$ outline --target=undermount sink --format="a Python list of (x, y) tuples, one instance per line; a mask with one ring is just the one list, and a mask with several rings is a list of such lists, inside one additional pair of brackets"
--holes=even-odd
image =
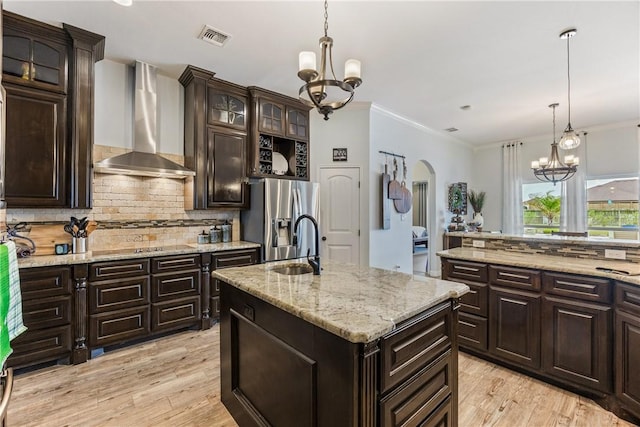
[(313, 273), (313, 268), (309, 264), (301, 263), (294, 263), (290, 264), (280, 265), (269, 269), (279, 274), (290, 275), (299, 275), (304, 274)]

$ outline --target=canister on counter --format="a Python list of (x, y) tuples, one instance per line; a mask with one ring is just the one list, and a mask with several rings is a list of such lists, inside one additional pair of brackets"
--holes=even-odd
[(215, 226), (210, 229), (210, 243), (220, 243), (222, 240), (222, 230), (217, 226)]
[(197, 243), (200, 244), (204, 244), (209, 243), (209, 235), (203, 230), (201, 234), (197, 235)]
[(221, 225), (222, 231), (222, 242), (230, 242), (231, 240), (232, 228), (231, 224), (227, 221), (225, 221), (225, 223)]

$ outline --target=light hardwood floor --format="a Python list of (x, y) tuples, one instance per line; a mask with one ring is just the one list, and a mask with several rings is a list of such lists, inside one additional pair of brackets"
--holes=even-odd
[[(216, 326), (207, 331), (188, 331), (153, 341), (112, 351), (82, 364), (74, 366), (54, 366), (18, 375), (14, 384), (14, 392), (9, 406), (8, 421), (10, 427), (23, 426), (198, 426), (219, 427), (236, 425), (220, 401), (219, 390), (219, 328)], [(631, 426), (587, 399), (467, 355), (461, 354), (459, 359), (460, 397), (459, 408), (460, 426), (589, 426)]]

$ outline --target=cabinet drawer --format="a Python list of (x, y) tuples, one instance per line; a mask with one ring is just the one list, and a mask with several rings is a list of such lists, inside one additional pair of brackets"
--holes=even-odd
[(149, 303), (149, 276), (131, 277), (130, 278), (106, 281), (94, 282), (89, 284), (89, 313), (94, 314), (112, 310), (117, 310), (141, 305)]
[(487, 265), (480, 263), (462, 261), (445, 259), (443, 262), (443, 266), (446, 274), (446, 279), (460, 279), (487, 283)]
[(615, 301), (616, 307), (626, 311), (640, 315), (640, 286), (629, 285), (624, 283), (616, 282), (615, 286)]
[(181, 255), (157, 258), (151, 260), (153, 273), (160, 273), (169, 272), (177, 270), (194, 269), (200, 269), (200, 255), (189, 255)]
[(470, 291), (460, 298), (460, 311), (470, 313), (480, 316), (488, 317), (488, 287), (486, 284), (472, 283), (466, 281), (462, 281), (470, 287)]
[(381, 393), (384, 394), (414, 374), (436, 358), (450, 347), (451, 343), (452, 324), (451, 307), (449, 302), (434, 307), (425, 314), (417, 319), (411, 320), (383, 338), (381, 344)]
[(201, 318), (200, 305), (200, 296), (194, 296), (167, 302), (152, 304), (152, 330), (154, 332), (173, 329), (188, 326), (197, 322)]
[(486, 351), (488, 348), (488, 337), (487, 333), (488, 329), (488, 321), (486, 318), (463, 312), (459, 312), (459, 318), (458, 331), (459, 343), (461, 347), (466, 347)]
[(259, 263), (259, 258), (257, 249), (253, 249), (249, 250), (229, 251), (214, 255), (212, 263), (213, 265), (213, 269), (251, 265)]
[(122, 261), (120, 261), (95, 263), (90, 266), (90, 273), (89, 280), (107, 279), (145, 275), (150, 273), (150, 261), (146, 258)]
[(71, 296), (59, 296), (35, 300), (27, 300), (22, 303), (23, 316), (23, 320), (26, 327), (31, 331), (55, 326), (68, 325), (71, 321)]
[(66, 267), (43, 267), (41, 268), (33, 268), (20, 270), (20, 277), (22, 298), (24, 302), (31, 299), (37, 299), (63, 295), (69, 295), (71, 292), (70, 269)]
[(185, 272), (152, 275), (152, 302), (159, 302), (194, 295), (199, 295), (200, 291), (200, 270), (194, 270)]
[(113, 344), (136, 338), (145, 337), (150, 333), (150, 312), (149, 305), (131, 308), (93, 315), (89, 316), (89, 341), (90, 347), (101, 347), (109, 344)]
[(421, 371), (404, 385), (380, 402), (381, 427), (393, 426), (418, 425), (429, 419), (431, 414), (450, 396), (452, 391), (453, 371), (450, 350), (432, 364)]
[(7, 365), (13, 367), (17, 367), (49, 361), (67, 357), (70, 355), (72, 344), (71, 326), (67, 325), (39, 330), (29, 330), (16, 338), (11, 343), (14, 352), (8, 359)]
[(541, 290), (541, 272), (537, 270), (500, 266), (492, 266), (489, 267), (489, 275), (490, 283), (496, 285), (527, 290)]
[(607, 279), (551, 272), (543, 272), (543, 285), (545, 292), (556, 295), (570, 297), (583, 300), (606, 303), (610, 303), (612, 299), (612, 290), (611, 281)]

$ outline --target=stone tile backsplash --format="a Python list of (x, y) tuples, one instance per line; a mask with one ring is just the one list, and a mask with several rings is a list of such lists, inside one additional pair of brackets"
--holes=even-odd
[[(7, 223), (12, 224), (23, 221), (33, 225), (30, 237), (38, 242), (38, 231), (52, 228), (57, 230), (73, 216), (80, 218), (86, 216), (98, 223), (98, 228), (90, 237), (89, 246), (93, 250), (123, 248), (169, 246), (196, 242), (196, 235), (217, 223), (227, 220), (233, 222), (233, 240), (239, 240), (240, 232), (239, 210), (188, 211), (184, 210), (184, 181), (177, 179), (127, 176), (95, 173), (93, 184), (93, 209), (7, 209)], [(94, 145), (94, 162), (130, 151), (122, 148)], [(36, 254), (46, 254), (52, 246), (51, 240), (59, 240), (66, 235), (48, 232), (40, 233), (46, 241), (41, 241), (43, 250)], [(178, 155), (162, 155), (177, 163), (183, 164), (183, 157)]]

